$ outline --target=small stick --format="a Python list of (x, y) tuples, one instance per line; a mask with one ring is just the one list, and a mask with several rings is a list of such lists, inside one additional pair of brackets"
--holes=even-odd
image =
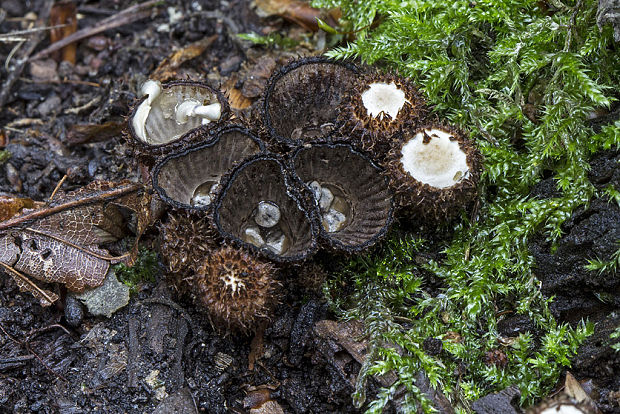
[(0, 231), (9, 229), (15, 226), (24, 224), (28, 222), (50, 216), (59, 212), (67, 210), (84, 205), (104, 200), (111, 200), (136, 191), (143, 187), (142, 185), (130, 183), (121, 187), (108, 191), (103, 194), (99, 193), (55, 206), (47, 208), (36, 210), (28, 214), (0, 222)]
[[(27, 43), (27, 45), (22, 55), (21, 59), (17, 60), (13, 68), (8, 75), (0, 91), (0, 109), (3, 108), (9, 98), (12, 88), (24, 69), (25, 65), (28, 61), (28, 57), (32, 54), (39, 43), (43, 38), (44, 32), (37, 32)], [(40, 17), (40, 21), (44, 22), (48, 19), (51, 6), (55, 0), (46, 0), (45, 4), (43, 5)]]
[(51, 306), (56, 300), (50, 297), (44, 290), (40, 288), (32, 281), (30, 279), (19, 272), (12, 267), (0, 261), (0, 266), (4, 267), (7, 271), (24, 282), (29, 285), (33, 292), (36, 292), (44, 298)]
[(48, 31), (53, 29), (65, 27), (67, 24), (61, 24), (59, 25), (42, 27), (25, 29), (26, 30), (20, 30), (7, 33), (0, 34), (0, 42), (11, 41), (19, 41), (15, 39), (24, 40), (28, 40), (28, 37), (22, 38), (18, 38), (14, 39), (15, 36), (32, 34), (43, 31)]
[(142, 10), (156, 5), (160, 3), (160, 0), (149, 0), (149, 1), (129, 7), (121, 11), (114, 15), (100, 21), (96, 26), (80, 30), (52, 44), (48, 47), (34, 55), (30, 60), (36, 60), (64, 47), (72, 43), (108, 30), (134, 22), (150, 15), (150, 10)]
[(10, 339), (15, 343), (23, 347), (39, 361), (50, 373), (54, 375), (58, 378), (66, 382), (69, 382), (65, 377), (58, 373), (57, 373), (50, 368), (37, 353), (33, 351), (28, 342), (28, 340), (24, 341), (20, 341), (11, 336), (4, 328), (0, 323), (0, 330)]
[(68, 176), (66, 173), (58, 183), (49, 198), (48, 203), (51, 203), (53, 200), (57, 192), (66, 180)]

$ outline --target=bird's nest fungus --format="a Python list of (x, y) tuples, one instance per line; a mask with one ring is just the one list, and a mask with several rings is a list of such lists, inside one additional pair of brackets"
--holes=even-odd
[(453, 127), (428, 121), (429, 109), (414, 84), (396, 74), (382, 74), (373, 69), (363, 70), (354, 65), (317, 57), (299, 59), (274, 72), (256, 108), (258, 124), (244, 125), (231, 114), (223, 93), (199, 82), (145, 83), (142, 97), (129, 116), (129, 133), (138, 157), (152, 177), (152, 184), (160, 199), (170, 207), (167, 220), (162, 224), (162, 255), (184, 287), (217, 325), (243, 331), (251, 330), (257, 320), (268, 318), (274, 303), (279, 268), (306, 260), (320, 248), (343, 253), (356, 253), (377, 243), (387, 232), (395, 217), (408, 218), (415, 215), (431, 221), (446, 220), (475, 198), (481, 167), (480, 154), (465, 133)]

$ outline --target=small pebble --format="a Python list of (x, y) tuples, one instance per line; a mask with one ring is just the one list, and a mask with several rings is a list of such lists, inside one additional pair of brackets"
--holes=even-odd
[(84, 309), (82, 303), (72, 295), (67, 295), (65, 305), (64, 313), (65, 319), (68, 325), (75, 328), (79, 327), (83, 319), (84, 315)]
[(321, 196), (321, 191), (322, 189), (320, 185), (317, 181), (313, 181), (306, 184), (309, 186), (313, 193), (314, 197), (317, 202), (320, 200)]
[(265, 243), (263, 238), (260, 233), (259, 229), (254, 227), (249, 227), (244, 231), (243, 240), (246, 242), (258, 247), (262, 247)]
[(48, 97), (45, 101), (38, 105), (36, 109), (39, 114), (44, 117), (57, 112), (61, 109), (62, 102), (60, 97), (56, 95), (51, 95), (53, 96)]
[(344, 214), (345, 216), (349, 215), (351, 210), (350, 206), (348, 202), (345, 198), (339, 196), (335, 196), (330, 208)]
[(328, 212), (323, 215), (322, 223), (324, 228), (328, 233), (332, 233), (341, 230), (344, 226), (346, 222), (346, 216), (342, 213), (331, 208)]
[(214, 200), (214, 195), (218, 187), (218, 183), (212, 184), (208, 182), (201, 185), (195, 190), (194, 195), (191, 200), (191, 206), (201, 207), (210, 205)]
[(267, 235), (267, 239), (265, 244), (267, 248), (268, 248), (277, 254), (281, 254), (285, 252), (288, 247), (288, 239), (284, 233), (280, 230), (276, 230)]
[(267, 201), (262, 201), (258, 203), (257, 211), (255, 216), (255, 220), (258, 225), (265, 228), (270, 228), (274, 226), (279, 222), (281, 215), (279, 207), (275, 203)]
[(324, 212), (329, 210), (331, 206), (334, 199), (334, 196), (330, 190), (326, 187), (322, 187), (321, 192), (321, 196), (319, 202), (320, 209)]

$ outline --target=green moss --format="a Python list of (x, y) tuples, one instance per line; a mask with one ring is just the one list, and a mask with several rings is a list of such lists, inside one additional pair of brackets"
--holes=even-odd
[(270, 48), (274, 48), (289, 49), (294, 47), (299, 44), (299, 42), (289, 37), (281, 36), (278, 32), (274, 32), (264, 36), (259, 35), (255, 33), (246, 33), (236, 35), (241, 39), (250, 41), (254, 44), (259, 45), (263, 45)]
[(154, 282), (158, 262), (156, 253), (145, 248), (140, 248), (137, 260), (131, 268), (122, 263), (115, 266), (114, 270), (119, 280), (130, 288), (131, 293), (135, 293), (141, 283), (148, 282)]
[[(429, 408), (411, 380), (423, 368), (433, 384), (440, 387), (458, 408), (465, 411), (472, 400), (515, 383), (521, 389), (524, 406), (548, 394), (583, 339), (593, 331), (585, 322), (575, 329), (556, 322), (549, 311), (548, 300), (542, 296), (527, 243), (533, 234), (542, 234), (552, 243), (562, 236), (561, 224), (577, 209), (598, 194), (588, 179), (589, 159), (596, 151), (620, 147), (620, 121), (595, 134), (586, 122), (593, 111), (610, 106), (615, 85), (620, 84), (620, 60), (610, 27), (596, 28), (596, 1), (550, 2), (546, 11), (534, 0), (439, 1), (435, 0), (388, 1), (324, 0), (314, 2), (314, 6), (342, 8), (344, 30), (357, 31), (356, 41), (331, 51), (328, 55), (338, 58), (357, 57), (366, 62), (395, 69), (419, 83), (440, 117), (468, 129), (485, 157), (480, 212), (474, 223), (462, 218), (440, 247), (416, 239), (392, 240), (379, 253), (354, 259), (325, 289), (329, 298), (342, 317), (363, 319), (374, 347), (370, 361), (364, 366), (355, 399), (359, 406), (364, 400), (362, 385), (367, 375), (394, 371), (399, 379), (391, 388), (383, 390), (375, 401), (369, 403), (369, 412), (379, 412), (401, 384), (409, 390), (404, 410), (414, 411), (417, 405)], [(535, 331), (512, 339), (500, 338), (496, 328), (500, 314), (526, 314), (535, 325)], [(561, 196), (540, 200), (529, 196), (532, 186), (540, 180), (543, 172), (553, 175)], [(441, 338), (445, 352), (433, 358), (422, 351), (422, 341), (429, 337)], [(505, 368), (483, 363), (486, 352), (496, 349), (506, 353), (508, 363)], [(444, 252), (440, 260), (415, 260), (437, 250)], [(440, 283), (439, 293), (429, 287), (429, 271)], [(345, 295), (341, 286), (354, 285), (353, 293)]]
[(0, 150), (0, 165), (4, 164), (11, 156), (11, 154), (9, 151), (5, 150)]

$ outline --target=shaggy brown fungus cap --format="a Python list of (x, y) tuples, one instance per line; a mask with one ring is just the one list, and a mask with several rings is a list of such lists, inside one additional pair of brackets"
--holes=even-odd
[(363, 76), (355, 86), (349, 98), (341, 105), (340, 116), (344, 123), (341, 130), (345, 134), (351, 134), (356, 140), (363, 150), (370, 152), (381, 160), (391, 147), (394, 135), (402, 130), (414, 128), (427, 116), (428, 110), (424, 99), (415, 86), (407, 79), (394, 74), (372, 73)]
[(143, 97), (132, 110), (128, 119), (128, 127), (132, 143), (137, 149), (139, 153), (149, 155), (160, 155), (167, 152), (168, 146), (182, 140), (191, 131), (203, 125), (216, 123), (227, 119), (229, 115), (229, 106), (224, 94), (220, 91), (202, 82), (190, 81), (174, 81), (163, 84), (149, 79), (141, 88)]
[(289, 64), (274, 73), (267, 84), (261, 104), (261, 114), (267, 134), (278, 143), (292, 146), (322, 137), (326, 137), (337, 128), (338, 108), (354, 85), (357, 80), (358, 69), (350, 63), (339, 62), (321, 57), (301, 58)]
[(389, 152), (387, 159), (387, 171), (399, 205), (422, 217), (445, 219), (452, 216), (475, 197), (481, 169), (481, 155), (463, 132), (453, 127), (439, 124), (430, 124), (411, 132), (405, 131), (396, 146)]
[(159, 162), (155, 167), (153, 173), (153, 186), (163, 200), (174, 207), (197, 210), (210, 210), (219, 190), (221, 178), (236, 164), (251, 156), (263, 151), (264, 147), (261, 141), (247, 129), (237, 125), (230, 125), (219, 129), (208, 142), (171, 154)]
[(187, 276), (194, 273), (202, 266), (204, 259), (216, 245), (217, 231), (214, 227), (212, 221), (204, 214), (196, 214), (186, 210), (176, 209), (169, 212), (165, 221), (160, 224), (160, 254), (171, 273), (176, 276), (177, 289), (183, 293), (188, 289), (184, 280)]
[(280, 283), (274, 278), (275, 268), (269, 263), (261, 260), (243, 250), (225, 246), (214, 251), (204, 259), (203, 264), (191, 281), (196, 304), (206, 310), (215, 328), (224, 328), (237, 331), (248, 332), (254, 331), (260, 322), (270, 318), (273, 308), (277, 301), (276, 294)]

